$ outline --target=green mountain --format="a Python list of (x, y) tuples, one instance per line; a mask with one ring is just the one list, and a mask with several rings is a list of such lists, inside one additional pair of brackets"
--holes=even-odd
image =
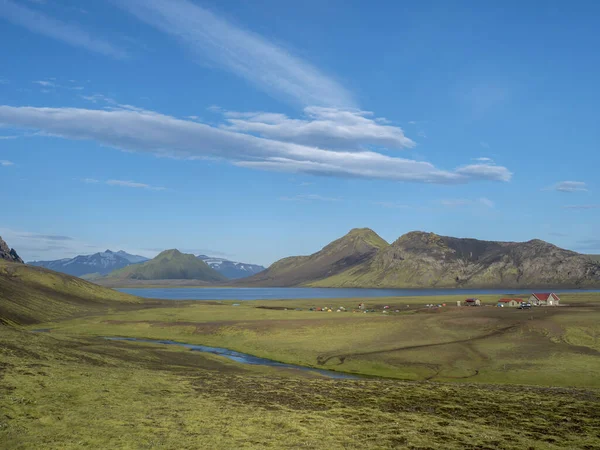
[(353, 231), (313, 255), (285, 258), (275, 263), (265, 272), (242, 280), (237, 284), (268, 286), (356, 287), (391, 288), (572, 288), (600, 286), (600, 264), (591, 260), (588, 256), (560, 248), (540, 240), (524, 242), (502, 242), (446, 237), (418, 231), (405, 234), (389, 246), (370, 229), (352, 230)]
[(208, 282), (218, 282), (227, 280), (225, 277), (213, 269), (204, 262), (191, 254), (184, 254), (177, 250), (173, 249), (162, 252), (153, 259), (140, 264), (133, 265), (111, 272), (105, 280), (117, 279), (124, 280), (128, 279), (135, 280), (160, 280), (183, 279), (191, 279)]
[(111, 308), (127, 303), (139, 303), (141, 299), (93, 284), (76, 277), (38, 267), (0, 260), (0, 324), (23, 325), (54, 321), (92, 312), (105, 313)]
[(367, 228), (352, 230), (345, 236), (331, 243), (318, 252), (309, 256), (300, 256), (284, 258), (271, 265), (267, 270), (253, 276), (241, 280), (233, 284), (259, 286), (292, 286), (305, 284), (342, 273), (348, 269), (370, 260), (381, 250), (390, 245), (373, 231)]

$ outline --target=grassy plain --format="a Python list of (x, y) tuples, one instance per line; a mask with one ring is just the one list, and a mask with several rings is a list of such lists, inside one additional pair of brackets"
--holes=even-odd
[[(564, 294), (561, 299), (570, 306), (523, 311), (489, 306), (426, 308), (425, 303), (456, 305), (457, 297), (378, 298), (365, 302), (374, 313), (308, 311), (310, 307), (354, 308), (365, 299), (195, 302), (146, 301), (97, 290), (89, 305), (65, 293), (49, 296), (48, 321), (36, 324), (44, 313), (44, 289), (32, 290), (32, 305), (24, 294), (11, 304), (27, 309), (36, 319), (30, 326), (0, 326), (0, 449), (144, 448), (191, 449), (267, 448), (356, 449), (362, 448), (459, 449), (600, 449), (600, 294)], [(124, 336), (170, 340), (224, 347), (284, 362), (374, 376), (356, 380), (331, 380), (313, 372), (244, 365), (213, 355), (171, 346), (106, 340), (104, 336)], [(0, 318), (9, 297), (0, 284)], [(496, 296), (479, 296), (484, 303), (495, 304)], [(52, 329), (48, 334), (31, 331), (40, 328)], [(390, 313), (382, 314), (383, 306), (389, 306)]]

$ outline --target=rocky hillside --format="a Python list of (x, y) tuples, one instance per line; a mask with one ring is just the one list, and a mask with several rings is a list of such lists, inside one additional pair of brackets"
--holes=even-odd
[(587, 256), (557, 247), (541, 240), (534, 240), (526, 242), (502, 242), (446, 237), (424, 232), (413, 232), (403, 235), (389, 246), (370, 229), (351, 230), (351, 232), (313, 255), (285, 258), (273, 264), (267, 271), (239, 282), (245, 285), (277, 286), (353, 287), (410, 288), (559, 288), (600, 287), (600, 264)]
[(299, 256), (285, 258), (276, 262), (265, 271), (251, 277), (240, 280), (238, 284), (258, 286), (295, 286), (312, 282), (342, 273), (348, 269), (369, 261), (380, 251), (389, 245), (373, 231), (367, 228), (352, 230), (345, 236), (331, 243), (318, 252), (309, 256)]
[(131, 265), (121, 269), (111, 272), (107, 278), (112, 279), (155, 280), (191, 279), (209, 282), (218, 282), (227, 280), (224, 276), (214, 270), (203, 261), (191, 254), (185, 254), (175, 249), (164, 251), (152, 259), (143, 263)]
[(23, 263), (23, 260), (19, 256), (15, 250), (10, 248), (4, 240), (0, 236), (0, 260), (4, 260), (17, 263)]

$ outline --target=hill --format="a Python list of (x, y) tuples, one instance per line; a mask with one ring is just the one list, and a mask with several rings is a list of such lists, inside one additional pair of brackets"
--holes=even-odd
[(212, 257), (205, 255), (198, 255), (197, 257), (208, 264), (209, 266), (229, 279), (237, 279), (247, 277), (266, 270), (264, 266), (253, 264), (232, 261), (222, 258)]
[(148, 258), (136, 255), (132, 255), (123, 251), (114, 252), (110, 250), (103, 251), (90, 255), (80, 255), (75, 257), (49, 261), (33, 261), (28, 263), (31, 265), (41, 267), (75, 276), (83, 277), (91, 274), (106, 275), (115, 270), (126, 267), (132, 264), (143, 262), (148, 260)]
[(276, 262), (265, 271), (251, 277), (240, 280), (238, 284), (258, 286), (295, 286), (312, 282), (339, 274), (352, 267), (368, 262), (380, 251), (390, 245), (373, 231), (366, 228), (352, 230), (343, 237), (332, 242), (318, 252), (309, 256), (299, 256), (285, 258)]
[(107, 312), (109, 308), (121, 305), (125, 303), (137, 303), (142, 301), (138, 298), (96, 285), (75, 277), (42, 268), (0, 260), (0, 324), (22, 325), (53, 321), (71, 317), (91, 312)]
[(238, 285), (257, 286), (300, 286), (323, 287), (400, 288), (579, 288), (600, 286), (600, 264), (591, 260), (588, 256), (560, 248), (538, 239), (525, 242), (502, 242), (448, 237), (418, 231), (405, 234), (389, 245), (370, 229), (355, 229), (343, 237), (333, 242), (318, 252), (309, 256), (288, 257), (276, 262), (264, 272), (237, 282)]
[(18, 263), (23, 263), (23, 260), (19, 256), (15, 250), (10, 248), (4, 240), (0, 236), (0, 260), (3, 260)]
[(106, 280), (107, 281), (118, 279), (123, 280), (131, 279), (134, 280), (160, 280), (183, 279), (191, 279), (209, 282), (213, 282), (226, 281), (225, 277), (213, 269), (204, 262), (191, 254), (185, 254), (175, 249), (163, 251), (153, 259), (142, 263), (128, 266), (110, 273)]
[(310, 286), (345, 287), (452, 288), (574, 288), (600, 286), (600, 264), (593, 262), (584, 255), (557, 247), (541, 240), (533, 240), (526, 242), (502, 242), (446, 237), (424, 232), (412, 232), (404, 235), (388, 247), (383, 249), (372, 259), (331, 277), (311, 282)]

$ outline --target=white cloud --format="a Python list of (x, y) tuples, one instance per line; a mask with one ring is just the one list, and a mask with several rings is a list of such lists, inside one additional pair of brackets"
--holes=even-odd
[(479, 158), (474, 158), (475, 161), (483, 162), (488, 163), (494, 163), (493, 159), (488, 157), (477, 157)]
[(0, 166), (1, 166), (5, 167), (14, 165), (14, 163), (10, 161), (6, 160), (0, 160)]
[(104, 102), (110, 104), (117, 104), (117, 102), (113, 99), (102, 94), (95, 94), (91, 95), (81, 95), (80, 97), (85, 100), (89, 101), (93, 103)]
[(218, 158), (228, 160), (239, 166), (259, 169), (332, 176), (369, 178), (444, 184), (464, 183), (480, 180), (509, 181), (511, 174), (505, 167), (482, 164), (470, 165), (451, 170), (438, 169), (431, 163), (390, 156), (371, 151), (333, 151), (310, 146), (267, 139), (147, 111), (117, 109), (109, 111), (74, 108), (45, 108), (0, 106), (0, 125), (40, 130), (49, 135), (78, 140), (93, 140), (101, 144), (129, 151), (147, 152), (155, 155), (193, 159)]
[(0, 10), (0, 16), (15, 24), (26, 28), (32, 32), (55, 39), (76, 47), (86, 48), (85, 49), (116, 58), (124, 58), (128, 55), (125, 51), (101, 39), (94, 37), (82, 28), (62, 22), (46, 15), (41, 12), (16, 3), (10, 0), (3, 0)]
[(472, 200), (474, 199), (446, 199), (439, 201), (443, 206), (452, 208), (468, 206), (483, 206), (489, 208), (494, 208), (494, 202), (487, 198), (483, 197), (478, 199)]
[(88, 184), (92, 184), (99, 183), (99, 180), (92, 178), (83, 178), (81, 181)]
[(399, 127), (381, 124), (372, 118), (372, 112), (312, 106), (304, 108), (306, 119), (292, 119), (283, 114), (260, 112), (241, 113), (237, 112), (225, 112), (224, 114), (229, 124), (226, 129), (247, 133), (254, 133), (266, 138), (331, 149), (361, 149), (370, 146), (378, 146), (397, 149), (414, 147), (415, 143), (404, 135), (403, 130)]
[(584, 192), (588, 190), (585, 182), (573, 181), (564, 181), (558, 183), (552, 187), (546, 190), (554, 190), (567, 193)]
[(116, 180), (112, 179), (106, 181), (106, 184), (112, 186), (116, 186), (134, 188), (151, 190), (160, 191), (166, 190), (166, 188), (153, 186), (143, 183), (125, 180)]
[(385, 208), (392, 209), (403, 209), (412, 208), (408, 205), (396, 202), (382, 201), (378, 201), (380, 202), (374, 202), (374, 204)]
[(596, 209), (600, 208), (600, 204), (582, 204), (580, 205), (567, 205), (563, 206), (564, 209), (577, 210), (585, 210)]
[(55, 87), (56, 85), (56, 84), (50, 81), (40, 80), (36, 81), (33, 81), (34, 84), (37, 84), (44, 87)]
[(281, 197), (278, 199), (285, 201), (315, 201), (336, 202), (342, 200), (339, 198), (323, 196), (316, 194), (301, 194), (291, 197)]
[(160, 30), (176, 37), (199, 56), (198, 60), (202, 63), (209, 61), (233, 73), (246, 79), (268, 93), (307, 106), (319, 105), (349, 108), (355, 106), (352, 96), (337, 82), (307, 62), (293, 55), (289, 51), (250, 31), (245, 30), (232, 24), (194, 3), (184, 0), (114, 0), (115, 4), (127, 10), (139, 19)]

